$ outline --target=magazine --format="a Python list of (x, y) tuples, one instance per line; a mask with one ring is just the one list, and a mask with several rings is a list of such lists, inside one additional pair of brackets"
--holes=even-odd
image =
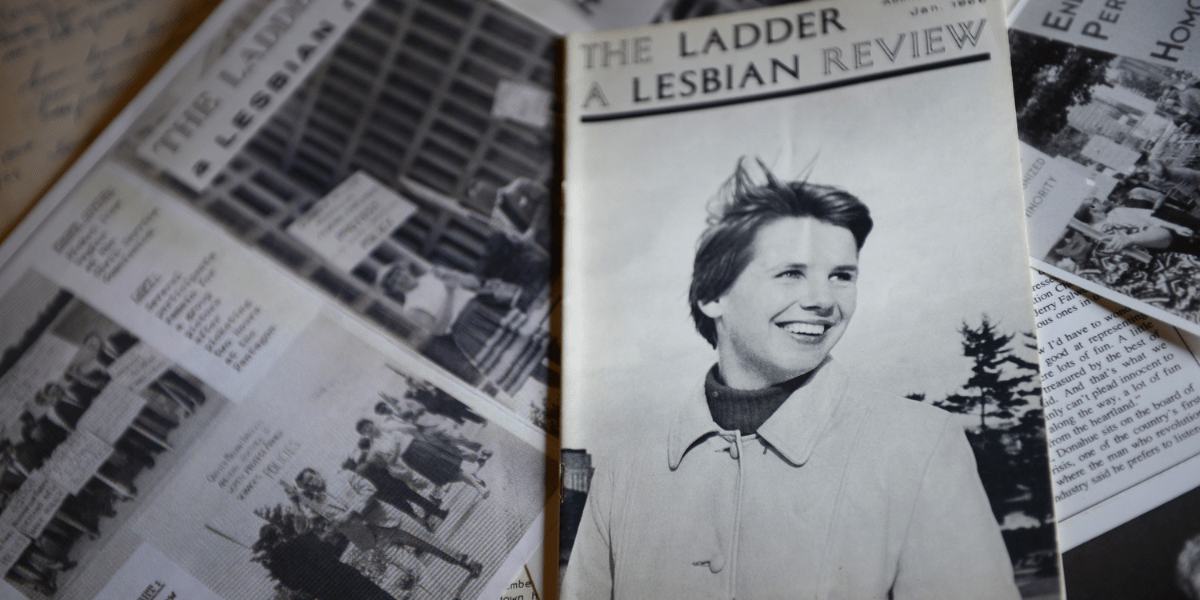
[[(569, 14), (582, 24), (573, 23), (564, 31), (585, 31), (639, 26), (644, 24), (678, 21), (739, 11), (807, 1), (803, 0), (657, 0), (653, 2), (641, 2), (637, 0), (557, 0), (560, 4), (574, 9)], [(1007, 10), (1011, 11), (1015, 4), (1015, 0), (1002, 0)], [(533, 4), (532, 0), (510, 0), (514, 5)], [(568, 15), (559, 16), (559, 10), (552, 10), (554, 14), (565, 23)]]
[(1031, 252), (1035, 267), (1054, 278), (1036, 274), (1034, 286), (1054, 480), (1067, 592), (1074, 598), (1130, 597), (1187, 598), (1197, 593), (1193, 542), (1200, 525), (1182, 516), (1194, 505), (1200, 473), (1197, 469), (1195, 381), (1200, 377), (1196, 314), (1190, 294), (1196, 258), (1189, 253), (1197, 181), (1192, 180), (1194, 116), (1189, 112), (1198, 57), (1187, 45), (1188, 7), (1094, 6), (1072, 10), (1064, 4), (1030, 0), (1015, 9), (1010, 34)]
[(1054, 519), (1022, 213), (1003, 8), (999, 2), (963, 2), (937, 12), (865, 2), (817, 1), (638, 29), (568, 36), (566, 43), (563, 480), (561, 597), (1060, 597)]
[(551, 291), (549, 239), (553, 33), (505, 5), (486, 2), (322, 2), (261, 0), (222, 4), (0, 246), (0, 488), (0, 595), (35, 598), (148, 597), (245, 598), (532, 598), (532, 576), (512, 580), (543, 542), (546, 470), (557, 471), (546, 432), (555, 428), (547, 397), (557, 384), (557, 364), (549, 358), (549, 319), (558, 302)]

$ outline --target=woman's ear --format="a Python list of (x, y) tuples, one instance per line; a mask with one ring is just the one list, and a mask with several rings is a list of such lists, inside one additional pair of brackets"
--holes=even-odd
[(716, 319), (723, 315), (723, 296), (712, 301), (699, 302), (698, 306), (703, 313), (710, 318)]

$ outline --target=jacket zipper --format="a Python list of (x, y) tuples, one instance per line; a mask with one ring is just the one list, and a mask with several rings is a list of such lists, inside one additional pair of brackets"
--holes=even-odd
[(737, 559), (739, 552), (740, 520), (741, 520), (740, 511), (742, 499), (744, 473), (743, 468), (743, 451), (740, 432), (734, 432), (734, 449), (737, 468), (736, 483), (735, 487), (736, 491), (732, 540), (731, 542), (729, 562), (730, 566), (729, 579), (729, 596), (732, 600), (736, 600), (737, 566)]

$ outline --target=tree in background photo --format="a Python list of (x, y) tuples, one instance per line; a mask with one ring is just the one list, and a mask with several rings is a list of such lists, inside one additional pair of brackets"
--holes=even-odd
[(1057, 572), (1055, 545), (1055, 523), (1039, 370), (1036, 359), (1028, 360), (1021, 354), (1036, 354), (1036, 336), (1031, 332), (1005, 334), (984, 314), (976, 327), (964, 322), (961, 328), (963, 355), (972, 361), (971, 375), (958, 391), (940, 399), (927, 399), (923, 393), (908, 394), (909, 399), (928, 402), (950, 412), (969, 416), (966, 434), (976, 457), (977, 466), (995, 516), (999, 523), (1020, 585), (1022, 577), (1048, 576)]
[(1036, 147), (1045, 148), (1068, 124), (1068, 110), (1072, 107), (1091, 103), (1093, 87), (1107, 83), (1106, 72), (1115, 55), (1080, 47), (1013, 30), (1010, 35), (1015, 102), (1020, 139)]

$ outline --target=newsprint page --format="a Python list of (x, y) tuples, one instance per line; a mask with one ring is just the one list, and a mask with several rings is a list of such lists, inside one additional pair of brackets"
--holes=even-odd
[(1057, 546), (1035, 339), (1003, 7), (1000, 2), (956, 2), (939, 11), (843, 0), (809, 2), (645, 28), (567, 37), (564, 304), (562, 598), (820, 597), (825, 598), (1061, 598)]
[(1196, 242), (1200, 229), (1197, 190), (1200, 180), (1200, 62), (1192, 32), (1200, 2), (1177, 0), (1152, 5), (1118, 2), (1056, 2), (1030, 0), (1015, 9), (1010, 37), (1031, 254), (1035, 268), (1034, 287), (1055, 490), (1067, 593), (1072, 598), (1193, 598), (1200, 594), (1200, 398), (1200, 377), (1197, 278), (1200, 268)]
[(0, 597), (61, 598), (341, 599), (346, 598), (530, 598), (528, 577), (512, 582), (543, 541), (546, 471), (557, 472), (547, 433), (556, 427), (546, 396), (557, 387), (557, 362), (550, 362), (549, 318), (559, 301), (551, 292), (549, 207), (553, 32), (509, 8), (490, 2), (253, 0), (223, 3), (0, 247)]

